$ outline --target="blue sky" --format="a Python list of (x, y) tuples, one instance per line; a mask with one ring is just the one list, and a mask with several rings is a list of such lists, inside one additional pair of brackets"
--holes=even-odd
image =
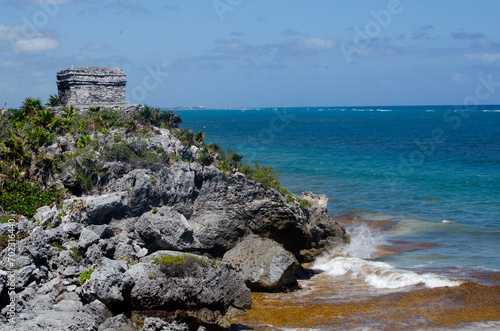
[(119, 0), (0, 0), (0, 104), (18, 108), (24, 98), (30, 96), (47, 100), (49, 95), (57, 92), (55, 72), (69, 67), (96, 66), (119, 67), (127, 74), (127, 98), (129, 102), (165, 107), (188, 106), (204, 106), (213, 108), (299, 106), (431, 105), (475, 103), (500, 105), (500, 0), (315, 0), (211, 0), (197, 1), (151, 0), (147, 1)]

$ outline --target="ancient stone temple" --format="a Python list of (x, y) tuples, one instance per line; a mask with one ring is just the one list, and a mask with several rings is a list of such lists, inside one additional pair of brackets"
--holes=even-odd
[(92, 67), (72, 68), (68, 68), (57, 73), (57, 80), (58, 92), (61, 105), (71, 105), (78, 108), (93, 107), (117, 108), (130, 106), (125, 98), (126, 80), (126, 75), (120, 68), (110, 68), (91, 66)]

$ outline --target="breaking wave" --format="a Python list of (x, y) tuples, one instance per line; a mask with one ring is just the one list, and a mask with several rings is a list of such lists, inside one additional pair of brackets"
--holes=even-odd
[(362, 280), (374, 288), (385, 289), (397, 289), (409, 286), (421, 285), (430, 288), (449, 286), (459, 286), (461, 282), (448, 279), (439, 275), (428, 273), (419, 273), (411, 271), (398, 269), (387, 263), (383, 262), (368, 260), (374, 256), (378, 246), (386, 244), (386, 241), (381, 233), (377, 232), (372, 232), (365, 224), (351, 228), (351, 244), (336, 249), (329, 254), (316, 260), (313, 267), (320, 270), (332, 276), (341, 276), (346, 275)]

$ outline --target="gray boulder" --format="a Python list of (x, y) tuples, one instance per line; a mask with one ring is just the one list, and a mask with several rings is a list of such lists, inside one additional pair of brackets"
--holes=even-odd
[(175, 154), (176, 150), (176, 143), (179, 139), (173, 139), (171, 134), (169, 130), (165, 129), (159, 129), (157, 135), (150, 138), (149, 141), (149, 145), (150, 149), (156, 149), (161, 147), (166, 153), (171, 154)]
[(92, 245), (98, 242), (100, 238), (100, 236), (90, 229), (84, 228), (81, 233), (79, 239), (78, 243), (78, 247), (79, 249), (83, 249), (85, 250)]
[(88, 196), (77, 198), (67, 199), (63, 201), (63, 208), (67, 214), (61, 217), (63, 223), (75, 222), (90, 225), (92, 224), (97, 225), (109, 223), (114, 218), (120, 218), (127, 212), (128, 202), (128, 197), (127, 192), (117, 192), (115, 193), (96, 196)]
[(333, 219), (329, 214), (327, 209), (328, 199), (325, 195), (316, 195), (310, 192), (303, 192), (301, 198), (310, 202), (312, 206), (306, 210), (311, 230), (311, 233), (319, 239), (311, 245), (308, 249), (303, 249), (302, 254), (306, 260), (311, 260), (325, 251), (328, 251), (347, 242), (349, 238), (344, 228)]
[(178, 212), (166, 206), (154, 211), (144, 213), (135, 224), (135, 230), (148, 246), (156, 249), (167, 249), (180, 251), (191, 250), (199, 246), (196, 239), (193, 235), (193, 229), (184, 216)]
[(73, 222), (69, 222), (71, 223), (66, 223), (62, 225), (62, 229), (68, 236), (75, 237), (79, 237), (81, 232), (83, 228), (83, 225), (79, 223)]
[[(165, 310), (169, 311), (207, 308), (225, 313), (232, 306), (239, 309), (251, 308), (251, 292), (245, 285), (240, 275), (233, 270), (226, 264), (217, 262), (201, 256), (170, 251), (160, 251), (141, 259), (145, 262), (135, 264), (126, 272), (134, 281), (130, 296), (132, 309), (139, 310)], [(165, 256), (164, 263), (155, 262), (155, 258), (161, 258)]]
[(138, 331), (139, 327), (134, 324), (131, 320), (122, 314), (121, 314), (114, 316), (107, 319), (99, 326), (98, 331), (114, 331), (118, 330), (123, 331)]
[(90, 278), (83, 286), (82, 297), (89, 302), (97, 299), (105, 304), (106, 306), (111, 308), (124, 301), (124, 298), (128, 289), (132, 283), (132, 278), (125, 273), (127, 265), (122, 263), (107, 261), (104, 266), (100, 266), (93, 271)]
[(297, 280), (294, 275), (295, 271), (300, 266), (294, 255), (284, 249), (283, 246), (270, 239), (261, 237), (251, 234), (224, 255), (223, 261), (227, 263), (240, 272), (247, 286), (254, 291), (268, 291), (279, 290), (285, 287), (293, 287), (297, 286)]

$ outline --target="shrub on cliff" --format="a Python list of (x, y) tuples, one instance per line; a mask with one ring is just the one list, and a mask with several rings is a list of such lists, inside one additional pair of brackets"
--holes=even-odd
[(138, 119), (141, 124), (151, 125), (159, 127), (163, 127), (171, 129), (178, 128), (182, 121), (181, 117), (169, 110), (162, 110), (158, 108), (152, 107), (145, 105), (143, 109), (138, 112)]
[[(0, 118), (0, 188), (8, 195), (3, 198), (5, 204), (16, 196), (20, 198), (27, 187), (19, 184), (22, 180), (31, 182), (34, 190), (51, 192), (51, 188), (44, 185), (51, 179), (65, 177), (64, 181), (73, 194), (78, 194), (91, 191), (106, 180), (107, 172), (102, 168), (105, 162), (126, 162), (130, 168), (153, 168), (164, 165), (170, 165), (176, 160), (195, 161), (204, 166), (215, 165), (226, 173), (233, 171), (239, 171), (262, 184), (264, 188), (273, 188), (285, 195), (291, 193), (282, 187), (278, 179), (279, 174), (271, 166), (262, 166), (256, 162), (250, 164), (241, 162), (243, 157), (233, 151), (224, 152), (218, 145), (204, 143), (205, 135), (201, 132), (194, 133), (188, 129), (178, 129), (182, 119), (171, 111), (147, 106), (137, 112), (132, 112), (95, 108), (90, 111), (78, 113), (70, 106), (65, 106), (56, 114), (53, 110), (44, 108), (40, 99), (26, 98), (19, 110), (11, 112)], [(186, 148), (181, 152), (176, 148), (176, 155), (170, 154), (156, 145), (152, 150), (148, 140), (158, 132), (158, 128), (167, 128)], [(66, 135), (73, 142), (68, 142), (65, 153), (58, 152), (61, 135)], [(14, 208), (17, 212), (30, 216), (34, 211), (30, 201), (27, 206)], [(46, 149), (57, 140), (58, 146), (52, 146), (52, 154), (48, 154)], [(46, 204), (50, 204), (55, 198), (41, 200)], [(199, 149), (189, 149), (194, 145)], [(55, 102), (53, 97), (48, 104)]]
[(43, 206), (52, 204), (54, 202), (58, 202), (62, 200), (64, 193), (60, 188), (54, 187), (50, 189), (45, 189), (39, 182), (23, 180), (12, 180), (5, 183), (0, 194), (0, 205), (6, 213), (21, 214), (29, 217), (33, 216), (37, 209)]

